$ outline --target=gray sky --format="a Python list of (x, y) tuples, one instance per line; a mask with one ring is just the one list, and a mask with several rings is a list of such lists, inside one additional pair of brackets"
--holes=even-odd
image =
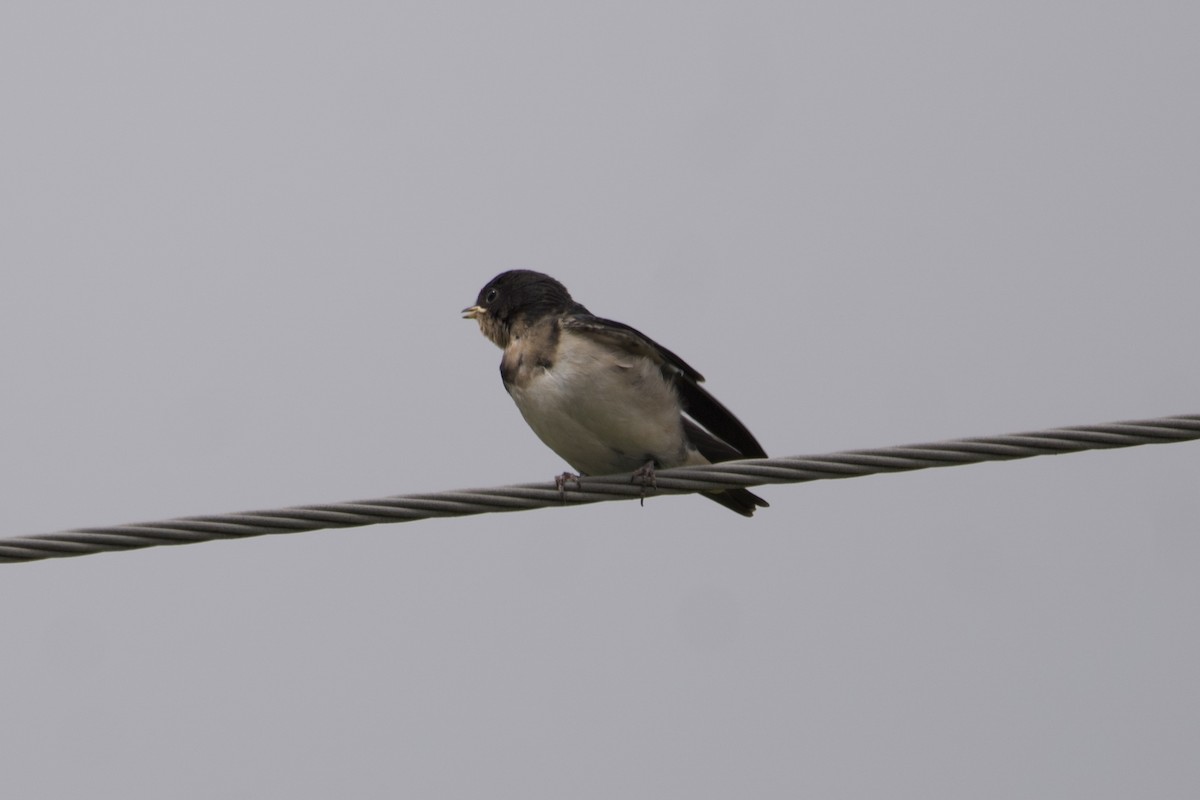
[[(497, 271), (524, 266), (554, 274), (595, 312), (635, 325), (694, 364), (773, 455), (812, 453), (1200, 411), (1196, 308), (1200, 282), (1200, 11), (1188, 3), (1042, 3), (645, 3), (567, 4), (5, 3), (0, 12), (0, 351), (4, 370), (1, 535), (551, 478), (565, 467), (526, 427), (498, 381), (499, 352), (457, 314)], [(1, 567), (4, 794), (24, 798), (399, 797), (1196, 797), (1200, 792), (1200, 446), (1185, 444), (762, 490), (773, 506), (747, 521), (694, 497), (276, 537)]]

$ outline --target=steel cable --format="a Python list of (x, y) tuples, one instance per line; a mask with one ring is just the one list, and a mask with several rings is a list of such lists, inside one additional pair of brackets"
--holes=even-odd
[[(395, 496), (376, 499), (251, 512), (177, 518), (165, 521), (81, 529), (0, 540), (0, 564), (104, 552), (255, 536), (530, 509), (643, 497), (643, 487), (631, 483), (628, 475), (585, 477), (560, 491), (552, 481), (491, 488)], [(757, 459), (658, 471), (655, 485), (646, 494), (679, 494), (727, 488), (845, 478), (1000, 460), (1200, 439), (1200, 414), (1098, 425), (1078, 426), (1001, 436), (971, 438), (916, 445), (841, 452), (823, 455)]]

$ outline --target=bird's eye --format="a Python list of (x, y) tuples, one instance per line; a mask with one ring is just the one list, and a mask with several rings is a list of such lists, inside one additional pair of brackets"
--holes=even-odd
[(498, 290), (494, 288), (489, 291), (485, 297), (485, 302), (489, 304), (495, 301), (498, 295)]

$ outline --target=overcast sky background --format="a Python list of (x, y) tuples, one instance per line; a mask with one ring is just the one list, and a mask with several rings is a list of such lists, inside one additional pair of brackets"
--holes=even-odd
[[(292, 3), (6, 2), (0, 9), (0, 362), (3, 366), (0, 535), (547, 479), (565, 467), (526, 427), (498, 380), (499, 352), (458, 314), (496, 272), (524, 266), (553, 274), (596, 313), (633, 324), (689, 360), (774, 455), (804, 454), (1200, 411), (1197, 304), (1200, 293), (1200, 11), (1194, 3), (1039, 3)], [(402, 797), (1198, 797), (1200, 783), (1200, 445), (1181, 444), (761, 490), (772, 506), (748, 521), (694, 496), (263, 538), (0, 567), (0, 748), (5, 796), (18, 798)]]

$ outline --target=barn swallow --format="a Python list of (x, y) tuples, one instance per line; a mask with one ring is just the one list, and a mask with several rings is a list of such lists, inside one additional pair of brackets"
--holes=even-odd
[[(464, 318), (477, 320), (483, 335), (503, 350), (500, 370), (503, 383), (529, 426), (542, 441), (582, 475), (605, 475), (629, 472), (652, 483), (654, 468), (701, 465), (743, 458), (765, 458), (767, 454), (745, 426), (700, 385), (704, 377), (680, 358), (630, 326), (595, 316), (573, 299), (564, 285), (547, 275), (527, 270), (511, 270), (494, 277), (479, 293), (475, 305), (462, 310)], [(747, 517), (768, 503), (743, 487), (703, 493), (707, 497)]]

